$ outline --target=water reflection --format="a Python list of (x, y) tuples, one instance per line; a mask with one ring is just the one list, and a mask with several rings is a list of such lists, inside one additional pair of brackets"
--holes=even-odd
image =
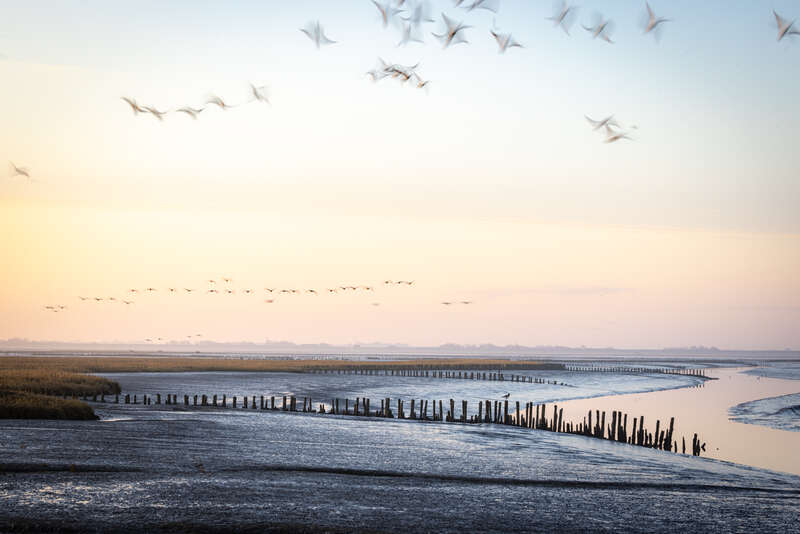
[(636, 417), (643, 415), (647, 426), (651, 426), (659, 419), (662, 425), (675, 416), (675, 436), (685, 436), (689, 444), (694, 431), (698, 433), (701, 440), (707, 443), (704, 456), (777, 471), (800, 474), (800, 433), (731, 421), (728, 411), (732, 406), (754, 400), (799, 392), (800, 385), (797, 381), (753, 376), (742, 372), (742, 368), (726, 369), (712, 369), (707, 373), (718, 380), (708, 380), (703, 388), (691, 388), (568, 401), (559, 404), (559, 408), (564, 408), (564, 421), (581, 421), (589, 409), (611, 412), (615, 409)]

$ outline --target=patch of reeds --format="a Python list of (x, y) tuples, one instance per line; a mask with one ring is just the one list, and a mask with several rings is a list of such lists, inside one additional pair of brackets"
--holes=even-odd
[(0, 419), (59, 419), (82, 420), (92, 420), (97, 418), (92, 408), (87, 404), (81, 401), (25, 392), (7, 392), (0, 391)]
[(116, 394), (120, 392), (119, 384), (106, 378), (47, 368), (26, 368), (20, 369), (8, 368), (0, 369), (0, 419), (95, 419), (94, 410), (87, 404), (81, 401), (60, 397), (71, 397), (108, 394)]
[(305, 372), (322, 370), (375, 369), (500, 370), (532, 370), (563, 369), (563, 364), (530, 360), (516, 360), (481, 358), (426, 358), (390, 361), (356, 360), (268, 359), (248, 359), (189, 357), (121, 357), (115, 356), (97, 357), (31, 356), (10, 357), (0, 357), (0, 372), (4, 369), (29, 369), (85, 373), (142, 372), (232, 371), (293, 372)]
[(44, 368), (42, 369), (0, 369), (0, 391), (9, 391), (58, 396), (78, 396), (108, 394), (116, 394), (120, 392), (119, 384), (111, 380), (105, 378), (72, 372)]

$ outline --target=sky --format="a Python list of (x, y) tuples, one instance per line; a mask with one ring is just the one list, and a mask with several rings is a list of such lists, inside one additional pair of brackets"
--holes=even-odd
[[(658, 39), (642, 33), (643, 1), (582, 1), (569, 36), (547, 19), (555, 9), (549, 0), (501, 0), (498, 12), (457, 9), (450, 0), (430, 1), (433, 22), (424, 25), (425, 42), (401, 46), (397, 20), (385, 29), (371, 1), (106, 1), (0, 2), (0, 159), (30, 168), (32, 181), (0, 170), (0, 338), (76, 341), (180, 340), (196, 333), (217, 341), (390, 342), (423, 345), (458, 343), (640, 347), (800, 348), (800, 104), (800, 36), (777, 41), (773, 9), (789, 20), (800, 17), (797, 1), (651, 1), (655, 13), (668, 18)], [(121, 96), (164, 110), (203, 105), (212, 93), (240, 106), (225, 111), (209, 107), (195, 120), (173, 111), (160, 122), (148, 114), (134, 115)], [(379, 61), (417, 66), (426, 88), (388, 78), (374, 84), (366, 75)], [(442, 31), (442, 12), (469, 25), (466, 43), (444, 49), (430, 33)], [(609, 144), (585, 119), (613, 115), (630, 138)], [(613, 21), (612, 44), (592, 38), (580, 25), (590, 25), (596, 12)], [(336, 43), (319, 49), (297, 29), (316, 19)], [(489, 29), (512, 34), (523, 46), (500, 54)], [(267, 86), (270, 103), (248, 102), (249, 83)], [(320, 291), (288, 297), (268, 294), (266, 287)], [(328, 295), (325, 289), (348, 285), (376, 287)], [(384, 280), (414, 280), (414, 285), (383, 284)], [(170, 295), (168, 287), (195, 289)], [(58, 314), (44, 307), (66, 305)]]

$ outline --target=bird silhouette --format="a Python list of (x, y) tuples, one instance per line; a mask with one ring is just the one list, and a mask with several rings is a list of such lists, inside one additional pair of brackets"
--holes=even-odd
[(510, 393), (507, 393), (501, 396), (501, 397), (505, 399), (508, 399), (510, 397)]

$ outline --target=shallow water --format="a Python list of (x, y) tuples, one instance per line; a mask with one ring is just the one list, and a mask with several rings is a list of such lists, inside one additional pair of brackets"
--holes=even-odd
[(743, 423), (756, 424), (787, 431), (800, 432), (800, 393), (798, 393), (757, 400), (739, 404), (733, 407), (729, 411), (732, 420)]
[(610, 424), (610, 411), (617, 410), (637, 417), (644, 414), (646, 429), (653, 431), (655, 420), (660, 420), (662, 429), (671, 417), (675, 417), (675, 433), (680, 447), (681, 437), (685, 436), (689, 449), (693, 433), (697, 432), (706, 446), (704, 456), (761, 468), (800, 474), (800, 434), (731, 420), (728, 410), (735, 405), (772, 396), (796, 393), (800, 390), (800, 382), (754, 376), (736, 368), (728, 369), (710, 369), (707, 374), (718, 379), (707, 381), (702, 387), (572, 401), (558, 404), (564, 411), (564, 420), (582, 420), (589, 409), (607, 412), (606, 424)]
[[(800, 513), (800, 477), (704, 458), (697, 458), (583, 437), (494, 425), (463, 425), (251, 410), (189, 409), (178, 407), (106, 404), (96, 407), (102, 421), (2, 421), (0, 460), (6, 471), (0, 477), (0, 531), (9, 530), (10, 520), (34, 525), (33, 531), (70, 525), (109, 531), (191, 530), (198, 525), (230, 529), (299, 528), (409, 532), (626, 530), (643, 532), (706, 531), (785, 532)], [(279, 393), (341, 397), (399, 395), (433, 398), (481, 398), (507, 390), (524, 399), (549, 401), (574, 395), (687, 383), (685, 377), (570, 374), (570, 387), (450, 380), (380, 377), (282, 374), (278, 376), (185, 373), (164, 375), (125, 375), (122, 385), (140, 392), (180, 393), (192, 386), (200, 393)], [(710, 387), (677, 391), (708, 392)]]

